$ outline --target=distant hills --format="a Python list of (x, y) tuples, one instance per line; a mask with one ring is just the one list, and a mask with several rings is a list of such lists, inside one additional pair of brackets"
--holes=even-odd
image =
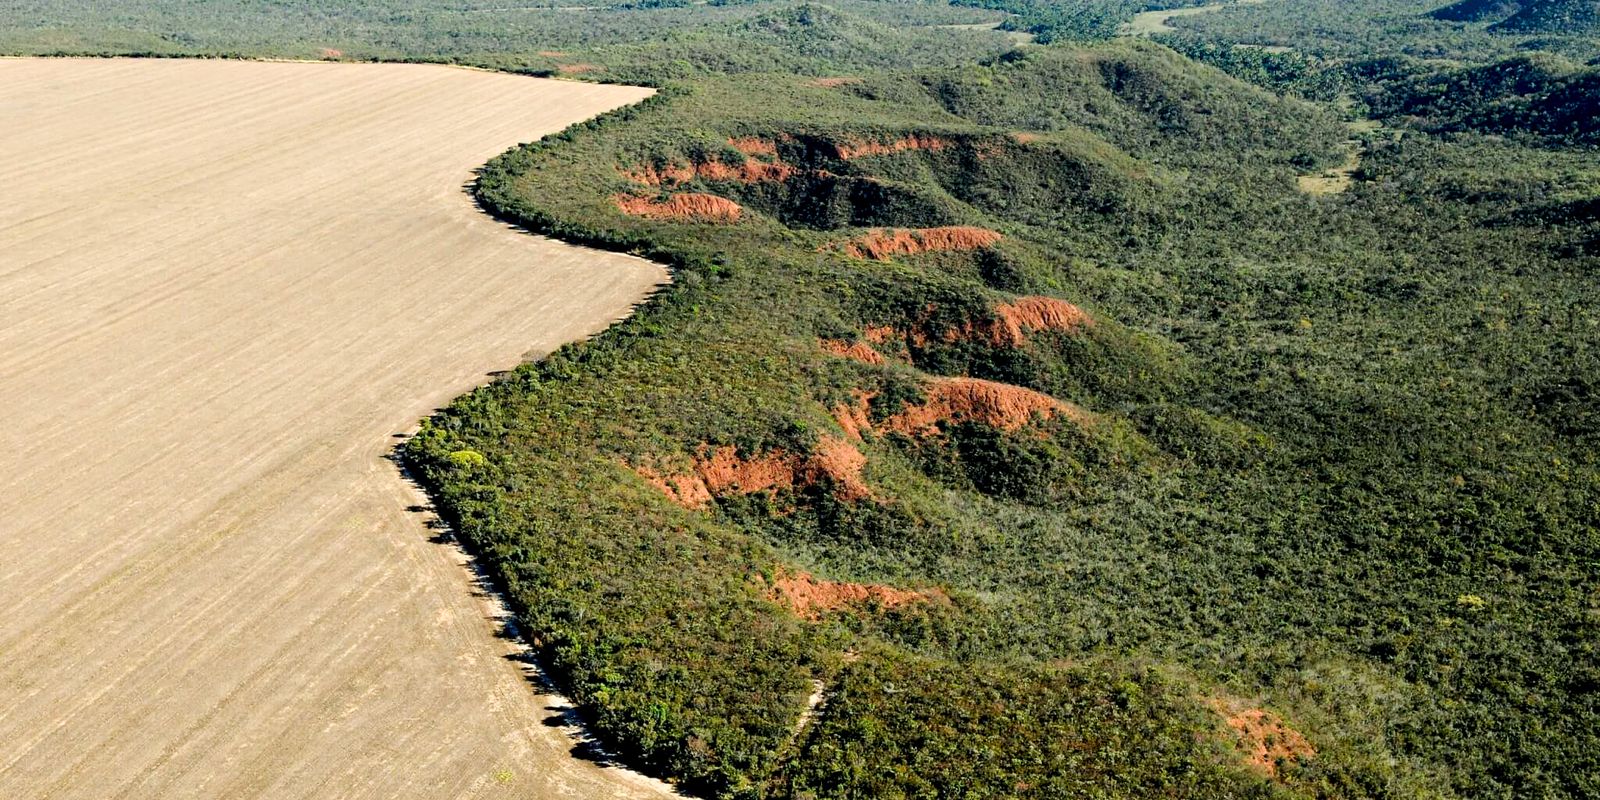
[(1511, 33), (1600, 33), (1600, 0), (1461, 0), (1430, 13), (1436, 19), (1463, 22), (1480, 22), (1493, 21), (1490, 30)]

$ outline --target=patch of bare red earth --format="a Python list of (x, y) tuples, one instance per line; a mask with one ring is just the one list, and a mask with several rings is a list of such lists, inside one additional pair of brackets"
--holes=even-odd
[(777, 157), (777, 144), (773, 141), (754, 136), (746, 137), (729, 137), (728, 144), (740, 152), (748, 156), (760, 156)]
[[(1096, 324), (1092, 316), (1077, 306), (1060, 299), (1042, 296), (1026, 296), (993, 307), (994, 318), (968, 321), (960, 326), (948, 328), (937, 336), (946, 344), (961, 341), (981, 341), (997, 347), (1021, 347), (1029, 341), (1031, 334), (1042, 332), (1076, 333), (1091, 328)], [(867, 326), (863, 331), (862, 339), (854, 342), (835, 339), (819, 339), (819, 345), (824, 351), (836, 356), (874, 365), (884, 363), (887, 357), (872, 345), (888, 344), (909, 339), (919, 345), (925, 345), (932, 339), (925, 325), (918, 323), (908, 333), (886, 325)], [(931, 306), (928, 310), (929, 317), (934, 310)]]
[(689, 509), (704, 509), (715, 497), (746, 495), (764, 491), (780, 491), (830, 482), (836, 497), (846, 501), (867, 499), (872, 495), (861, 476), (867, 459), (854, 445), (842, 439), (826, 436), (821, 438), (809, 454), (797, 454), (782, 450), (773, 450), (743, 458), (733, 446), (700, 446), (688, 470), (665, 468), (648, 463), (630, 465), (633, 470), (675, 503)]
[(663, 199), (624, 194), (614, 195), (613, 200), (620, 211), (628, 215), (658, 220), (681, 221), (694, 221), (729, 224), (738, 222), (742, 216), (742, 207), (730, 200), (714, 195), (693, 192), (676, 194)]
[(1080, 308), (1063, 300), (1041, 296), (1026, 296), (994, 308), (996, 319), (980, 323), (969, 323), (961, 328), (947, 332), (945, 336), (946, 341), (982, 339), (996, 346), (1019, 347), (1026, 343), (1030, 332), (1076, 332), (1093, 326), (1094, 320)]
[(1000, 233), (980, 227), (968, 226), (943, 226), (927, 228), (888, 228), (874, 229), (843, 244), (842, 249), (848, 255), (855, 258), (885, 261), (895, 256), (914, 255), (923, 253), (975, 251), (991, 246), (1004, 238)]
[(825, 339), (819, 339), (819, 346), (826, 352), (832, 355), (871, 365), (877, 365), (885, 363), (885, 357), (865, 341), (848, 342), (843, 340)]
[(909, 405), (876, 425), (870, 417), (870, 403), (876, 394), (856, 389), (851, 403), (839, 403), (832, 409), (835, 420), (850, 438), (860, 440), (867, 433), (895, 433), (916, 439), (939, 435), (942, 425), (964, 422), (980, 423), (1010, 433), (1040, 422), (1060, 418), (1085, 426), (1094, 424), (1094, 416), (1086, 410), (1048, 395), (1019, 386), (969, 377), (935, 378), (924, 386), (925, 398), (922, 403)]
[(870, 140), (853, 140), (834, 144), (837, 158), (845, 161), (866, 157), (894, 154), (909, 151), (940, 151), (949, 147), (953, 144), (946, 138), (921, 134), (912, 134), (888, 141)]
[(936, 589), (910, 590), (879, 584), (866, 584), (820, 580), (804, 572), (780, 574), (771, 587), (768, 598), (788, 608), (800, 617), (814, 621), (822, 619), (828, 613), (854, 608), (873, 607), (892, 609), (916, 603), (948, 601), (947, 595)]
[(878, 426), (881, 430), (917, 437), (938, 435), (941, 423), (964, 422), (980, 423), (1004, 431), (1013, 432), (1035, 422), (1061, 417), (1083, 424), (1092, 422), (1090, 414), (1081, 408), (1048, 395), (1019, 386), (975, 378), (937, 378), (925, 387), (926, 398), (923, 403), (907, 407)]
[(1206, 702), (1221, 717), (1234, 734), (1244, 762), (1249, 766), (1273, 778), (1281, 778), (1281, 765), (1315, 757), (1317, 750), (1303, 734), (1287, 726), (1281, 718), (1269, 711), (1227, 698), (1213, 698)]
[(713, 181), (748, 183), (785, 181), (801, 172), (796, 166), (780, 161), (766, 161), (750, 157), (740, 164), (732, 165), (714, 158), (692, 164), (647, 165), (623, 170), (623, 175), (633, 182), (650, 187), (673, 187), (680, 186), (698, 178)]

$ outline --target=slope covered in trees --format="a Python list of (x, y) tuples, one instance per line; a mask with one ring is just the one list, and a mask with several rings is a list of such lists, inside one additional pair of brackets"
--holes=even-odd
[(1431, 12), (1436, 19), (1459, 22), (1492, 22), (1491, 30), (1512, 33), (1542, 33), (1575, 34), (1600, 32), (1600, 4), (1592, 0), (1463, 0)]
[[(643, 250), (678, 266), (679, 284), (616, 332), (521, 371), (436, 418), (408, 450), (467, 534), (493, 555), (554, 662), (608, 739), (701, 792), (785, 796), (1021, 795), (1191, 796), (1582, 796), (1595, 722), (1588, 698), (1595, 546), (1591, 373), (1593, 221), (1582, 209), (1597, 187), (1584, 155), (1479, 137), (1376, 142), (1349, 198), (1302, 196), (1293, 176), (1335, 160), (1344, 132), (1331, 113), (1250, 88), (1153, 45), (1036, 49), (962, 69), (823, 80), (783, 76), (706, 79), (638, 110), (499, 159), (479, 187), (487, 206), (536, 229), (603, 246)], [(651, 219), (619, 213), (613, 196), (715, 195), (741, 207), (737, 222)], [(837, 589), (841, 604), (820, 615), (791, 611), (783, 582), (799, 573)], [(828, 699), (796, 737), (812, 680)], [(999, 233), (964, 241), (931, 232), (958, 229)], [(880, 251), (857, 244), (871, 238), (906, 242)], [(485, 455), (484, 466), (451, 460), (466, 450)]]
[(1527, 0), (1513, 13), (1492, 26), (1497, 30), (1520, 33), (1600, 33), (1600, 3), (1595, 0)]
[[(383, 37), (303, 22), (360, 55), (400, 54), (663, 85), (657, 99), (496, 158), (475, 189), (485, 209), (565, 240), (649, 255), (675, 267), (675, 283), (614, 330), (507, 375), (433, 417), (403, 451), (462, 537), (483, 553), (560, 681), (602, 738), (632, 762), (703, 794), (736, 797), (1588, 797), (1600, 772), (1600, 574), (1596, 284), (1600, 245), (1588, 39), (1550, 36), (1533, 43), (1428, 16), (1428, 0), (1284, 0), (1187, 18), (1171, 42), (1069, 42), (1110, 36), (1132, 3), (995, 1), (991, 10), (911, 3), (633, 5), (480, 27), (436, 6)], [(1295, 180), (1342, 163), (1354, 145), (1361, 158), (1348, 192), (1310, 196)], [(926, 27), (981, 22), (1034, 33), (1049, 46), (1019, 46), (999, 32)], [(187, 52), (241, 39), (187, 27)], [(73, 42), (106, 42), (88, 26), (69, 27)], [(1347, 125), (1369, 111), (1387, 131)]]

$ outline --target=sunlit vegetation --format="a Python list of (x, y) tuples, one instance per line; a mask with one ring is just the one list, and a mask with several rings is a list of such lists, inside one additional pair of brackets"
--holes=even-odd
[[(1429, 17), (1436, 2), (1281, 0), (1186, 18), (1159, 41), (1068, 42), (1109, 38), (1133, 4), (1002, 1), (985, 8), (875, 3), (622, 7), (497, 28), (446, 40), (421, 22), (385, 46), (327, 37), (361, 55), (458, 58), (537, 71), (588, 63), (587, 77), (648, 80), (664, 87), (655, 99), (508, 153), (487, 165), (475, 190), (485, 209), (543, 234), (660, 259), (675, 268), (675, 283), (611, 332), (516, 370), (430, 419), (404, 452), (463, 539), (486, 556), (549, 664), (599, 734), (635, 764), (701, 793), (738, 797), (1588, 797), (1600, 772), (1600, 469), (1600, 378), (1600, 167), (1594, 159), (1593, 71), (1582, 35), (1524, 43), (1476, 23)], [(1384, 135), (1359, 127), (1360, 161), (1345, 192), (1302, 193), (1296, 179), (1346, 163), (1356, 115), (1382, 118)], [(1046, 45), (1018, 46), (997, 32), (924, 27), (979, 21), (1035, 32)], [(802, 573), (818, 604), (797, 606), (787, 588)], [(825, 700), (806, 715), (815, 680)]]

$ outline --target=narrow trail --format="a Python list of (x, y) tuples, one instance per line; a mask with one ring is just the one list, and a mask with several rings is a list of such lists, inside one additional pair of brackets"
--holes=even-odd
[(0, 515), (0, 798), (596, 798), (665, 796), (667, 786), (580, 757), (566, 703), (531, 686), (525, 654), (458, 547), (438, 542), (421, 498), (387, 457), (421, 417), (505, 367), (607, 327), (667, 278), (658, 264), (518, 233), (478, 212), (462, 190), (475, 168), (504, 149), (649, 95), (646, 89), (547, 80), (435, 66), (164, 60), (0, 59), (0, 164), (6, 169), (6, 203), (0, 205)]

